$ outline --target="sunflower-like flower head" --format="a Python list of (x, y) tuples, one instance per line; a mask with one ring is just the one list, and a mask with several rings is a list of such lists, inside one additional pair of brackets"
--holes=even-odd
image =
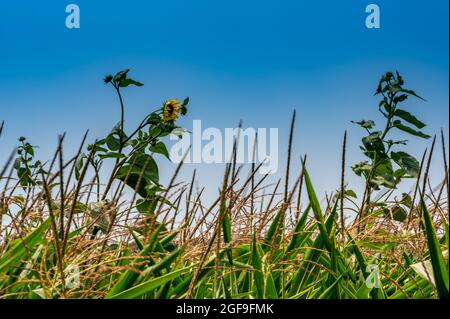
[(164, 103), (162, 110), (162, 118), (164, 122), (176, 121), (180, 115), (181, 114), (185, 114), (185, 107), (179, 100), (178, 102), (178, 98), (174, 98)]

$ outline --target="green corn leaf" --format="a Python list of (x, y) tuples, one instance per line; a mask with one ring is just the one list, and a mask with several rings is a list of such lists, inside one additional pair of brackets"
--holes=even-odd
[[(111, 288), (106, 296), (108, 298), (112, 296), (120, 293), (124, 291), (133, 285), (139, 276), (139, 275), (136, 271), (126, 270), (122, 275), (113, 287)], [(142, 261), (144, 257), (148, 256), (149, 253), (153, 250), (159, 234), (163, 226), (160, 223), (157, 228), (153, 232), (149, 239), (147, 244), (141, 251), (138, 258), (134, 259), (134, 264)], [(144, 268), (144, 264), (136, 267), (137, 270), (141, 270)]]
[(254, 269), (253, 273), (255, 286), (256, 286), (256, 291), (257, 295), (259, 298), (263, 298), (264, 294), (264, 277), (262, 271), (262, 264), (260, 255), (258, 249), (258, 245), (256, 239), (256, 235), (254, 232), (252, 243), (252, 262)]
[(302, 234), (303, 236), (302, 232), (305, 226), (311, 207), (311, 205), (308, 205), (304, 212), (297, 223), (294, 229), (294, 233), (293, 234), (290, 242), (287, 248), (286, 247), (286, 252), (289, 252), (298, 247), (298, 246), (301, 242)]
[[(291, 281), (289, 293), (290, 298), (297, 295), (307, 281), (307, 278), (312, 268), (314, 268), (318, 261), (321, 255), (323, 250), (324, 244), (322, 233), (320, 233), (315, 239), (311, 247), (308, 248), (304, 254), (303, 259), (298, 269), (294, 275)], [(333, 209), (326, 222), (325, 225), (327, 232), (331, 231), (334, 221), (336, 210), (337, 209)], [(311, 233), (308, 235), (311, 236)]]
[[(225, 210), (224, 215), (222, 223), (223, 236), (225, 244), (227, 244), (231, 243), (232, 239), (231, 228), (231, 221), (228, 213)], [(228, 259), (230, 264), (233, 265), (233, 258), (231, 249), (227, 248), (226, 251)]]
[(310, 178), (307, 170), (305, 166), (303, 166), (304, 178), (307, 191), (311, 206), (315, 217), (318, 222), (318, 226), (325, 245), (328, 250), (331, 251), (331, 242), (329, 236), (329, 231), (326, 229), (322, 212), (321, 208), (314, 189)]
[(440, 298), (449, 298), (449, 275), (447, 266), (445, 262), (439, 242), (437, 238), (436, 231), (433, 225), (433, 222), (426, 206), (423, 199), (423, 196), (421, 196), (421, 206), (423, 214), (424, 221), (430, 255), (433, 271), (436, 287)]
[(191, 270), (190, 266), (185, 268), (171, 272), (160, 277), (150, 279), (138, 285), (117, 294), (113, 295), (108, 295), (105, 299), (135, 299), (147, 293), (151, 292), (157, 288), (174, 279), (190, 271)]
[(13, 242), (9, 248), (0, 258), (0, 274), (3, 274), (11, 270), (19, 264), (29, 253), (33, 252), (34, 248), (37, 244), (42, 243), (45, 239), (43, 236), (44, 232), (46, 231), (50, 224), (50, 219), (46, 219), (40, 226), (38, 226), (35, 230), (28, 234), (25, 238), (21, 239), (17, 239)]
[(276, 233), (276, 232), (280, 233), (280, 225), (281, 219), (284, 214), (284, 210), (280, 209), (275, 216), (268, 230), (264, 239), (265, 248), (266, 247), (271, 247), (276, 239), (275, 236), (278, 237)]
[(265, 292), (264, 296), (265, 298), (274, 299), (278, 299), (278, 295), (274, 280), (273, 276), (271, 272), (270, 272), (266, 275), (265, 284)]
[[(369, 273), (367, 271), (367, 264), (365, 259), (358, 246), (355, 242), (353, 238), (348, 234), (350, 241), (351, 245), (350, 246), (355, 256), (361, 271), (365, 280), (369, 277)], [(383, 290), (381, 286), (378, 288), (373, 288), (371, 289), (367, 287), (364, 283), (361, 288), (361, 289), (370, 291), (370, 295), (375, 299), (383, 299), (384, 297)]]
[(323, 293), (319, 296), (318, 295), (318, 299), (326, 299), (331, 298), (333, 294), (335, 289), (342, 278), (342, 275), (340, 275), (332, 284), (327, 287)]

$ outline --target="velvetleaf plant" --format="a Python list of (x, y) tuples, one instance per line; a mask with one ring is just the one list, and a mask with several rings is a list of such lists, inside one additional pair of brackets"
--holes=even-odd
[(387, 72), (381, 77), (376, 90), (375, 95), (380, 95), (382, 98), (378, 106), (379, 111), (383, 116), (385, 121), (383, 130), (377, 130), (375, 122), (372, 120), (351, 121), (364, 129), (369, 134), (362, 138), (362, 144), (360, 147), (364, 154), (369, 160), (363, 161), (352, 166), (353, 171), (359, 176), (363, 176), (366, 181), (366, 209), (370, 209), (370, 195), (373, 190), (378, 190), (382, 187), (393, 189), (405, 178), (416, 178), (419, 170), (419, 161), (411, 155), (401, 150), (397, 150), (398, 146), (407, 144), (408, 140), (393, 140), (389, 138), (389, 133), (394, 130), (399, 130), (409, 135), (426, 139), (431, 137), (421, 131), (426, 125), (412, 114), (408, 111), (400, 107), (409, 97), (414, 97), (423, 100), (425, 100), (412, 90), (404, 88), (405, 81), (397, 70), (395, 73), (391, 72)]

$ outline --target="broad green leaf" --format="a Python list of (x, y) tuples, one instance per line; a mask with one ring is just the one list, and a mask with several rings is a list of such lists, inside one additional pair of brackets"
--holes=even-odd
[(395, 152), (391, 151), (391, 157), (393, 161), (399, 165), (407, 174), (413, 177), (417, 177), (420, 165), (418, 161), (412, 156), (405, 152), (399, 151), (401, 152)]
[(400, 109), (396, 109), (394, 113), (394, 115), (399, 117), (409, 123), (414, 125), (415, 126), (420, 129), (426, 126), (426, 125), (415, 117), (415, 116), (408, 112), (404, 110)]
[(120, 140), (113, 135), (115, 134), (109, 134), (107, 138), (106, 139), (106, 144), (111, 151), (115, 151), (119, 150), (120, 146)]
[(407, 94), (412, 95), (424, 101), (426, 100), (417, 94), (412, 90), (404, 89), (402, 89), (398, 91), (402, 92), (407, 93)]
[(395, 120), (393, 124), (393, 126), (399, 129), (412, 135), (427, 139), (431, 137), (430, 136), (420, 131), (417, 131), (409, 127), (402, 124), (401, 121), (397, 120)]
[(153, 183), (158, 186), (159, 182), (159, 173), (157, 165), (153, 158), (149, 155), (143, 153), (132, 158), (118, 170), (116, 177), (121, 180), (126, 182), (127, 185), (136, 190), (138, 194), (145, 198), (148, 194), (147, 187)]
[(169, 154), (167, 149), (164, 143), (161, 141), (150, 147), (150, 151), (156, 153), (164, 155), (166, 158), (170, 160)]
[(130, 70), (131, 69), (125, 69), (116, 73), (113, 79), (113, 81), (120, 81), (126, 79), (127, 75)]
[(144, 86), (143, 85), (142, 83), (129, 78), (127, 78), (120, 81), (120, 87), (126, 87), (130, 85), (140, 86)]

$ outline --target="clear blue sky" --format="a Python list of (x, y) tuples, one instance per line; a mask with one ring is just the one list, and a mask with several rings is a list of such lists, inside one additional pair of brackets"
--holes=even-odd
[[(163, 0), (141, 1), (71, 1), (79, 5), (81, 12), (81, 29), (71, 31), (65, 27), (65, 8), (69, 1), (19, 1), (5, 0), (0, 5), (0, 64), (0, 120), (6, 120), (5, 133), (0, 140), (0, 160), (4, 159), (18, 136), (24, 135), (41, 147), (39, 155), (44, 158), (55, 146), (58, 133), (67, 132), (67, 151), (73, 150), (86, 129), (91, 129), (90, 140), (104, 136), (117, 121), (120, 112), (113, 91), (102, 83), (103, 75), (131, 67), (131, 75), (145, 84), (143, 88), (131, 88), (126, 91), (127, 123), (129, 127), (167, 98), (191, 96), (189, 115), (180, 123), (189, 127), (194, 119), (202, 119), (204, 126), (233, 127), (243, 118), (244, 126), (261, 127), (279, 127), (281, 147), (286, 147), (290, 114), (295, 107), (298, 113), (294, 155), (309, 153), (311, 174), (320, 191), (332, 191), (338, 185), (341, 138), (345, 129), (349, 132), (349, 165), (361, 159), (358, 146), (363, 133), (349, 122), (353, 119), (372, 118), (378, 121), (377, 99), (373, 94), (378, 77), (385, 71), (398, 69), (407, 80), (407, 85), (424, 96), (428, 102), (408, 101), (408, 108), (429, 125), (425, 131), (434, 135), (442, 127), (448, 132), (449, 99), (448, 92), (449, 51), (448, 34), (448, 1), (437, 0), (429, 1), (365, 1), (357, 0), (335, 1), (254, 0), (200, 1)], [(381, 11), (381, 29), (366, 29), (365, 24), (365, 6), (370, 3), (379, 4)], [(200, 166), (201, 183), (217, 186), (221, 174), (219, 165)], [(429, 142), (412, 138), (408, 149), (418, 157)], [(164, 181), (173, 166), (161, 160)], [(360, 181), (349, 171), (347, 180), (358, 189)], [(436, 159), (434, 174), (438, 180), (442, 172), (440, 160)], [(183, 178), (191, 172), (192, 165), (186, 168)], [(284, 161), (285, 152), (281, 151), (280, 161)]]

